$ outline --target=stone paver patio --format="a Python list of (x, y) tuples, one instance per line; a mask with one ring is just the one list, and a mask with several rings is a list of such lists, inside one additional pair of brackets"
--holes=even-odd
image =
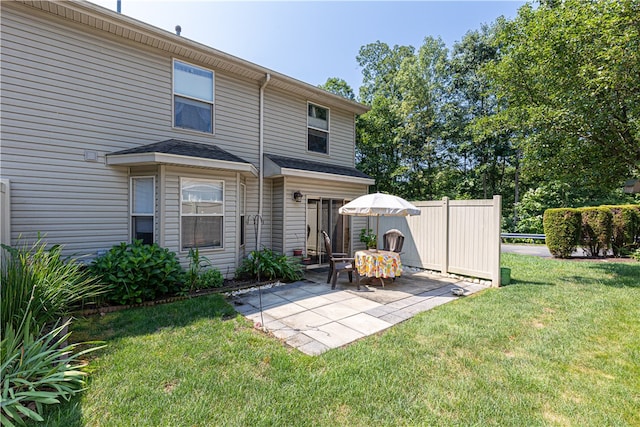
[(442, 278), (425, 272), (406, 272), (394, 281), (387, 279), (383, 288), (376, 279), (372, 284), (361, 284), (361, 290), (357, 291), (355, 283), (350, 283), (346, 274), (340, 276), (335, 291), (326, 282), (327, 269), (309, 270), (305, 273), (305, 280), (285, 285), (254, 291), (233, 297), (233, 302), (237, 311), (271, 334), (308, 355), (318, 355), (330, 349), (337, 348), (369, 335), (382, 331), (419, 313), (459, 298), (451, 293), (452, 288), (463, 288), (466, 296), (487, 288), (487, 285), (475, 283), (461, 279)]

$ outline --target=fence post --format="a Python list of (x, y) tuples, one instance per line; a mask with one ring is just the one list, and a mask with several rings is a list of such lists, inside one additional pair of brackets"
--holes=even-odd
[(443, 197), (442, 202), (443, 215), (442, 232), (442, 274), (448, 274), (449, 260), (449, 250), (450, 246), (449, 237), (449, 197)]
[(501, 195), (493, 195), (493, 233), (492, 231), (493, 240), (492, 244), (493, 252), (496, 254), (492, 264), (492, 287), (499, 287), (501, 283), (501, 269), (500, 265), (501, 257)]

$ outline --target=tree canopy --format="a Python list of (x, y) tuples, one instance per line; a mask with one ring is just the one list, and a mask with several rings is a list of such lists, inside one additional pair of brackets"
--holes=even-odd
[(563, 0), (543, 3), (536, 9), (529, 5), (522, 7), (514, 20), (502, 22), (494, 43), (500, 52), (499, 59), (485, 69), (497, 93), (505, 102), (506, 108), (496, 119), (493, 127), (504, 127), (505, 123), (522, 135), (523, 163), (528, 176), (540, 180), (556, 179), (595, 189), (617, 187), (627, 177), (637, 172), (640, 161), (640, 2), (636, 0)]
[[(538, 226), (535, 220), (545, 208), (601, 200), (625, 200), (619, 190), (625, 180), (640, 175), (640, 0), (545, 0), (537, 6), (524, 5), (513, 20), (499, 18), (493, 23), (469, 32), (449, 50), (439, 38), (426, 37), (422, 46), (390, 46), (380, 41), (363, 46), (356, 59), (362, 70), (363, 80), (358, 100), (371, 106), (371, 110), (357, 119), (356, 163), (358, 167), (376, 180), (376, 189), (412, 199), (463, 198), (489, 198), (495, 194), (503, 195), (503, 213), (506, 228), (531, 231)], [(353, 93), (343, 80), (329, 78), (324, 89), (349, 97)], [(518, 226), (523, 214), (527, 219)]]

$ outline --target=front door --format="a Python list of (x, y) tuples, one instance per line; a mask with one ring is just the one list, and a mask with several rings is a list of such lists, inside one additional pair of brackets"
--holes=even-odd
[(324, 264), (328, 262), (323, 237), (321, 232), (325, 230), (331, 239), (332, 247), (332, 252), (340, 252), (349, 253), (350, 249), (350, 221), (342, 215), (339, 214), (338, 209), (346, 203), (341, 199), (325, 199), (321, 198), (313, 199), (311, 198), (307, 200), (307, 254), (311, 259), (311, 264)]

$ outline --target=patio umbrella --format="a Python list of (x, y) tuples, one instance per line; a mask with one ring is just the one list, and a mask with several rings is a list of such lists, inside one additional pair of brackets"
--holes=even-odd
[[(361, 196), (339, 208), (339, 213), (343, 215), (376, 217), (385, 216), (397, 216), (420, 215), (421, 211), (411, 203), (400, 197), (388, 194), (380, 193), (374, 193)], [(379, 217), (376, 229), (376, 235), (378, 235), (379, 221)]]

